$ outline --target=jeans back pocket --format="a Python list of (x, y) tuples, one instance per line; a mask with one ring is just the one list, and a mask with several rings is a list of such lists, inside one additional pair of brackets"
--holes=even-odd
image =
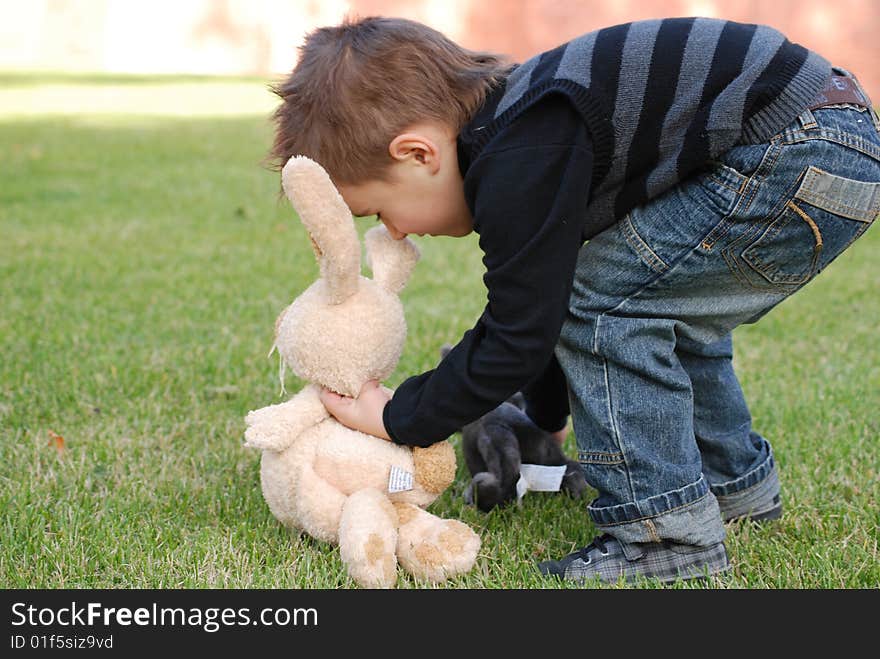
[(811, 166), (807, 170), (793, 199), (787, 202), (783, 210), (767, 227), (760, 236), (741, 253), (742, 260), (768, 284), (787, 286), (804, 284), (821, 271), (863, 233), (880, 212), (880, 182), (864, 182), (841, 177)]

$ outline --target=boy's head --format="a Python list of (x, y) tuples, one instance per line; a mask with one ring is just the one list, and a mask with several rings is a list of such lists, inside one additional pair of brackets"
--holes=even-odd
[(434, 209), (436, 217), (425, 226), (407, 220), (431, 211), (432, 200), (441, 203), (457, 183), (460, 188), (454, 138), (483, 102), (488, 92), (506, 73), (508, 67), (498, 56), (466, 50), (427, 26), (405, 19), (373, 17), (317, 29), (308, 35), (300, 51), (300, 60), (291, 74), (273, 89), (283, 101), (274, 114), (275, 138), (270, 156), (279, 169), (292, 155), (306, 155), (324, 166), (356, 216), (379, 214), (392, 233), (441, 233), (455, 236), (464, 231), (453, 217), (467, 210), (462, 200), (456, 200), (447, 208)]
[(411, 126), (427, 121), (439, 122), (457, 133), (483, 102), (488, 91), (507, 69), (497, 56), (463, 49), (435, 30), (416, 22), (394, 18), (372, 17), (317, 29), (309, 34), (301, 48), (299, 61), (291, 74), (273, 89), (283, 101), (274, 114), (276, 131), (271, 156), (279, 170), (292, 155), (305, 155), (321, 164), (337, 185), (387, 179), (391, 163), (388, 148), (392, 140)]

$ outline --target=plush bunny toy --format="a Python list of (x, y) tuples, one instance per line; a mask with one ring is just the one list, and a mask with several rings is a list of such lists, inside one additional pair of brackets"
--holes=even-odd
[(322, 276), (283, 311), (276, 322), (275, 343), (284, 363), (310, 384), (286, 402), (251, 411), (246, 418), (245, 446), (262, 449), (261, 480), (263, 494), (273, 515), (286, 526), (302, 530), (315, 538), (339, 545), (341, 557), (353, 579), (363, 587), (393, 587), (397, 580), (397, 564), (418, 578), (436, 583), (472, 569), (481, 539), (461, 521), (440, 519), (424, 510), (452, 483), (455, 473), (455, 450), (445, 441), (424, 449), (407, 447), (349, 429), (330, 416), (319, 399), (320, 386), (347, 396), (357, 396), (366, 381), (386, 379), (398, 363), (407, 330), (399, 296), (420, 255), (410, 240), (393, 240), (382, 225), (369, 230), (364, 237), (373, 280), (361, 276), (360, 245), (350, 210), (321, 166), (305, 157), (292, 157), (281, 171), (284, 190), (309, 233)]

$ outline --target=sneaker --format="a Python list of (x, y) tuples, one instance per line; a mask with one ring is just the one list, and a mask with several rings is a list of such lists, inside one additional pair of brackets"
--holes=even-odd
[(745, 520), (759, 522), (777, 519), (781, 517), (783, 508), (780, 497), (780, 485), (775, 464), (769, 475), (762, 481), (744, 490), (728, 495), (716, 495), (722, 518), (726, 522)]
[(629, 583), (634, 583), (640, 577), (659, 579), (663, 583), (684, 579), (703, 578), (727, 571), (730, 566), (723, 541), (708, 547), (699, 547), (666, 542), (660, 543), (640, 543), (636, 544), (622, 543), (612, 536), (606, 534), (597, 538), (587, 546), (557, 561), (546, 561), (539, 563), (538, 569), (544, 575), (580, 582), (596, 578), (605, 583), (617, 583), (621, 576)]
[(722, 497), (718, 497), (722, 518), (724, 522), (734, 522), (747, 520), (754, 522), (761, 522), (779, 519), (782, 515), (783, 507), (778, 493), (766, 504), (757, 510), (750, 509), (743, 513), (738, 513), (722, 505)]

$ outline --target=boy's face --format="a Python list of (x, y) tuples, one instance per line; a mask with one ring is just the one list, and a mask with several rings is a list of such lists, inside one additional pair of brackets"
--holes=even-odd
[(473, 229), (472, 218), (464, 198), (463, 184), (458, 164), (454, 139), (445, 139), (434, 134), (434, 141), (427, 138), (422, 142), (414, 139), (405, 142), (402, 157), (396, 158), (391, 167), (389, 181), (374, 180), (354, 185), (339, 185), (339, 192), (355, 216), (376, 216), (385, 224), (392, 238), (401, 239), (409, 234), (460, 237), (469, 234)]

